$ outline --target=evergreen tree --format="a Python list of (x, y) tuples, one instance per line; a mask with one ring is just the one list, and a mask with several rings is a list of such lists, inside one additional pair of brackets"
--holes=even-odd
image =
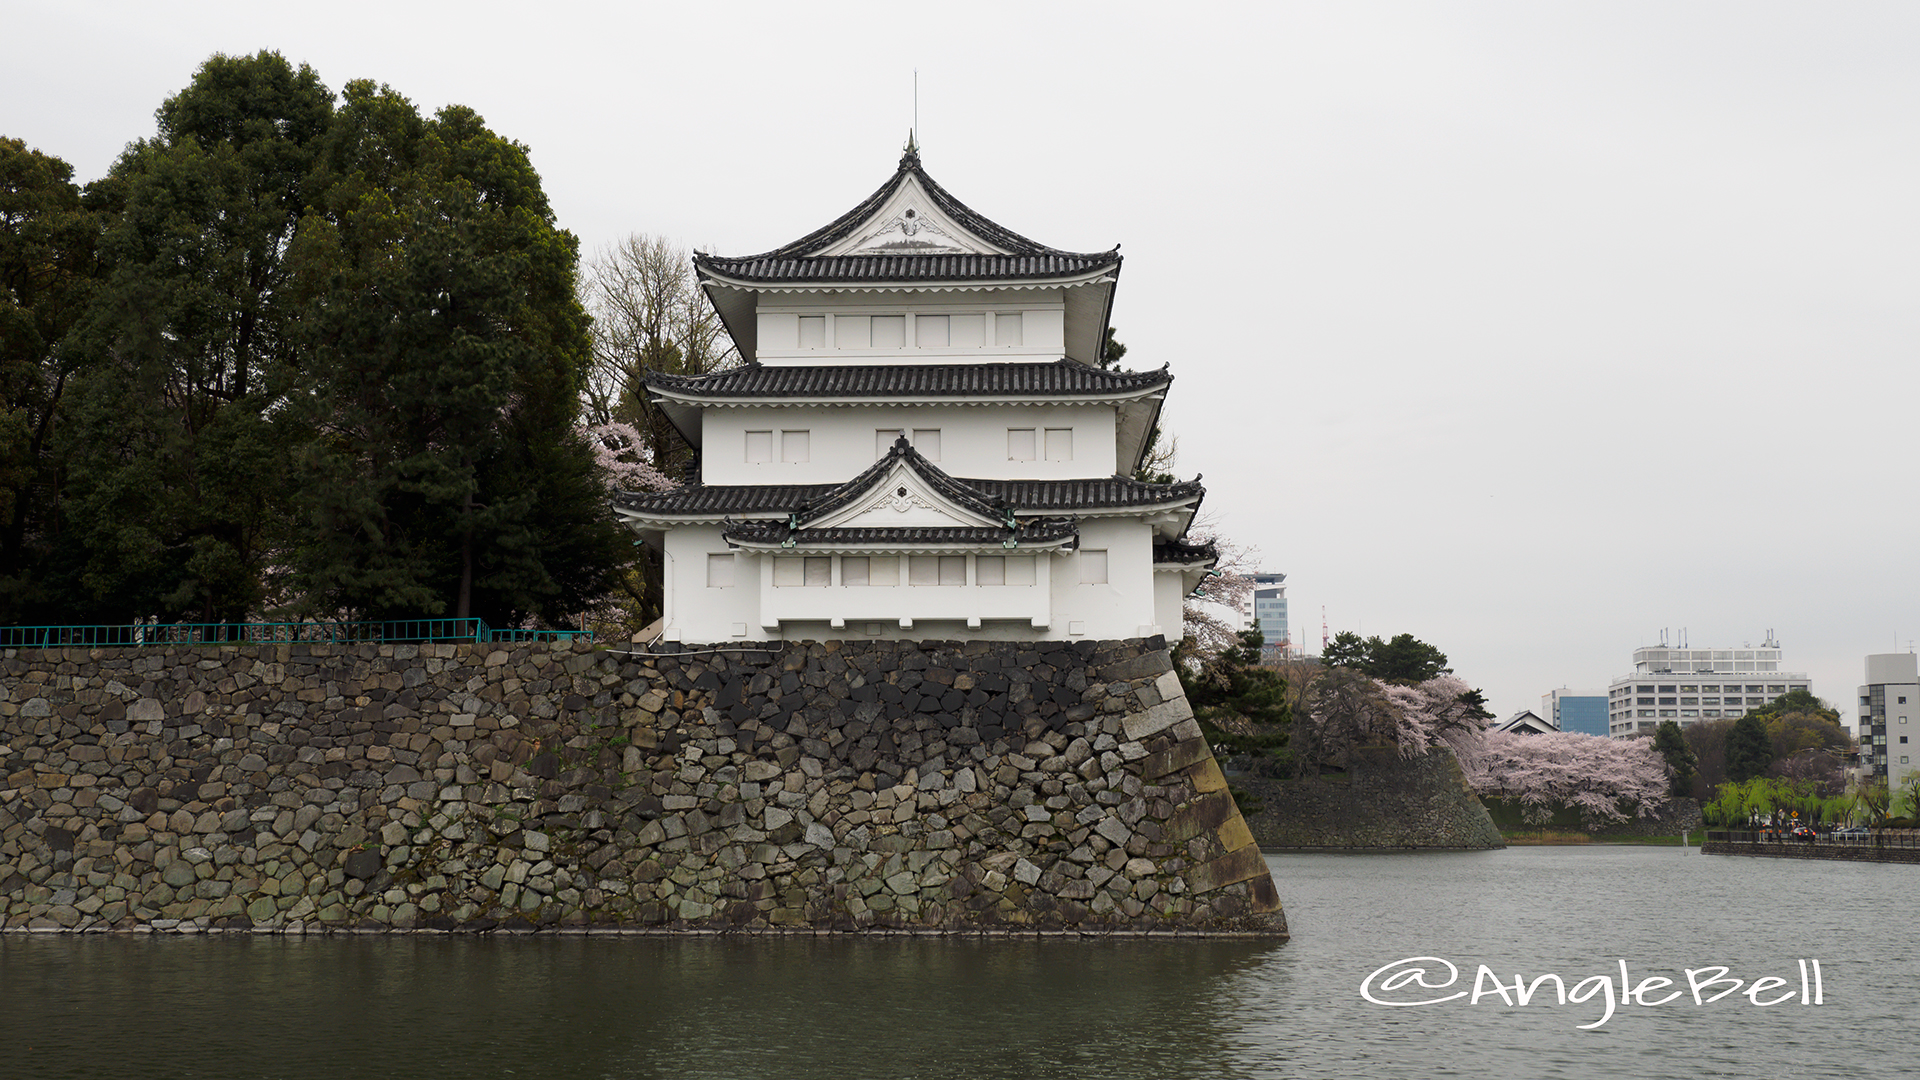
[(115, 623), (150, 614), (207, 621), (244, 618), (269, 600), (268, 570), (283, 549), (288, 435), (274, 420), (287, 375), (295, 366), (285, 256), (305, 202), (314, 153), (332, 115), (332, 96), (312, 71), (263, 52), (253, 57), (213, 57), (200, 70), (189, 87), (160, 106), (158, 136), (131, 145), (109, 177), (123, 206), (101, 244), (110, 270), (75, 341), (85, 366), (72, 385), (71, 420), (60, 432), (66, 475), (64, 542), (78, 549), (70, 619)]
[(1408, 634), (1400, 634), (1388, 641), (1376, 636), (1364, 639), (1349, 631), (1342, 631), (1329, 643), (1322, 656), (1322, 662), (1329, 667), (1347, 667), (1380, 681), (1419, 683), (1451, 672), (1446, 655), (1435, 647)]
[(298, 384), (298, 412), (321, 433), (298, 461), (305, 530), (294, 559), (295, 579), (310, 610), (379, 618), (412, 615), (479, 616), (496, 625), (515, 625), (530, 616), (561, 624), (605, 590), (627, 550), (606, 510), (594, 455), (573, 424), (589, 351), (586, 317), (574, 295), (575, 241), (557, 226), (523, 147), (493, 134), (472, 111), (455, 107), (424, 120), (406, 99), (386, 88), (358, 81), (348, 86), (322, 159), (325, 200), (296, 245), (312, 357)]
[(1660, 754), (1667, 768), (1670, 784), (1670, 794), (1676, 797), (1684, 796), (1689, 791), (1696, 772), (1697, 761), (1693, 750), (1689, 747), (1682, 731), (1677, 723), (1667, 719), (1657, 726), (1652, 743), (1653, 749)]
[(1726, 771), (1729, 782), (1740, 784), (1764, 775), (1773, 761), (1771, 744), (1764, 721), (1757, 715), (1749, 714), (1739, 718), (1727, 731), (1724, 744)]
[(1235, 645), (1223, 650), (1195, 672), (1182, 662), (1176, 646), (1176, 667), (1190, 703), (1210, 743), (1225, 754), (1251, 754), (1262, 760), (1284, 761), (1292, 718), (1287, 682), (1278, 672), (1261, 666), (1262, 635), (1256, 630), (1241, 631)]
[(72, 169), (65, 161), (30, 149), (20, 140), (0, 138), (0, 623), (57, 621), (62, 598), (47, 587), (46, 563), (56, 553), (58, 469), (52, 450), (61, 401), (77, 363), (76, 352), (65, 341), (85, 310), (99, 278), (98, 241), (105, 201), (101, 194), (85, 195), (72, 181)]

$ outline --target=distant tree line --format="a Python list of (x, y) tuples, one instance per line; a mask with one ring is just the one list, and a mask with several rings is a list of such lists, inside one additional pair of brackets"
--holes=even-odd
[(364, 80), (333, 93), (311, 69), (267, 54), (214, 57), (156, 111), (157, 132), (130, 144), (105, 177), (77, 186), (67, 163), (10, 138), (0, 145), (0, 624), (240, 620), (265, 617), (481, 616), (496, 625), (569, 625), (615, 585), (632, 552), (606, 511), (604, 468), (580, 423), (579, 405), (596, 369), (589, 319), (575, 291), (576, 240), (558, 226), (525, 149), (458, 105), (425, 116), (396, 90)]

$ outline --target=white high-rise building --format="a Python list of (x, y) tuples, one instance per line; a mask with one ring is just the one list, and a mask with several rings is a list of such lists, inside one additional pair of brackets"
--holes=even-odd
[(1771, 640), (1761, 647), (1699, 649), (1658, 646), (1638, 648), (1633, 653), (1634, 673), (1611, 681), (1608, 691), (1608, 734), (1616, 738), (1652, 733), (1662, 720), (1674, 720), (1683, 728), (1703, 720), (1740, 716), (1794, 689), (1811, 690), (1807, 674), (1782, 672), (1782, 649)]
[(1909, 741), (1920, 728), (1920, 657), (1912, 653), (1870, 654), (1865, 659), (1866, 683), (1858, 688), (1858, 733), (1861, 746), (1861, 765), (1869, 777), (1884, 779), (1895, 789), (1920, 766), (1920, 746)]
[(1250, 574), (1254, 587), (1241, 607), (1241, 629), (1256, 629), (1263, 635), (1263, 652), (1270, 656), (1284, 655), (1289, 651), (1290, 637), (1285, 581), (1287, 575), (1277, 572), (1263, 571)]

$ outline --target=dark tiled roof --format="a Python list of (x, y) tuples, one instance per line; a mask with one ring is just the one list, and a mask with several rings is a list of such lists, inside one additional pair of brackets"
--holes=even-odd
[(980, 395), (1035, 396), (1103, 395), (1146, 391), (1168, 385), (1173, 379), (1165, 369), (1147, 372), (1112, 372), (1063, 358), (1053, 362), (915, 365), (745, 366), (709, 375), (685, 376), (648, 371), (644, 377), (647, 387), (665, 395), (711, 398), (818, 397), (931, 398)]
[(1081, 276), (1106, 266), (1119, 264), (1118, 254), (1083, 255), (1061, 254), (1037, 256), (978, 254), (902, 255), (861, 255), (795, 258), (754, 257), (730, 259), (704, 255), (696, 256), (696, 265), (718, 276), (756, 282), (816, 281), (835, 282), (984, 281), (1068, 278)]
[(1091, 510), (1172, 504), (1201, 498), (1205, 490), (1198, 480), (1162, 485), (1118, 477), (1057, 480), (1000, 480), (951, 477), (898, 441), (895, 448), (856, 478), (840, 485), (785, 485), (689, 486), (663, 493), (620, 493), (613, 501), (618, 508), (671, 516), (743, 515), (800, 512), (807, 521), (845, 505), (873, 487), (905, 450), (910, 464), (940, 494), (985, 516), (1000, 518), (1005, 507), (1023, 514), (1062, 514)]
[[(728, 541), (755, 544), (781, 544), (791, 538), (797, 546), (828, 544), (1001, 544), (1009, 538), (1009, 532), (1003, 528), (969, 527), (834, 528), (789, 530), (787, 522), (776, 520), (732, 523), (722, 533)], [(1077, 524), (1069, 521), (1049, 519), (1038, 521), (1023, 521), (1014, 538), (1023, 543), (1048, 543), (1074, 538), (1078, 532)]]
[(1153, 561), (1157, 564), (1167, 563), (1186, 564), (1211, 563), (1219, 557), (1214, 542), (1191, 543), (1179, 540), (1155, 542), (1153, 550)]
[(937, 493), (959, 506), (990, 519), (1005, 517), (1005, 508), (942, 471), (930, 462), (902, 438), (897, 438), (887, 453), (866, 470), (805, 510), (800, 516), (802, 524), (842, 508), (860, 498), (880, 483), (891, 471), (895, 463), (903, 461)]
[[(900, 164), (874, 194), (827, 225), (771, 252), (737, 259), (711, 259), (731, 263), (752, 263), (761, 259), (798, 259), (847, 238), (881, 207), (907, 177), (918, 179), (935, 206), (962, 228), (995, 246), (1018, 256), (1065, 256), (1070, 259), (1093, 259), (1097, 261), (1119, 261), (1118, 251), (1087, 254), (1068, 253), (1030, 240), (971, 208), (934, 181), (920, 165), (920, 151), (909, 148), (900, 157)], [(899, 256), (903, 259), (938, 259), (946, 256)]]
[(1156, 505), (1179, 502), (1203, 496), (1205, 490), (1198, 479), (1171, 484), (1153, 484), (1115, 475), (1110, 478), (1054, 480), (1011, 480), (967, 479), (962, 482), (985, 497), (1003, 500), (1020, 511), (1035, 512), (1041, 511), (1062, 512), (1089, 509)]
[(808, 485), (752, 485), (712, 486), (689, 484), (667, 492), (618, 492), (612, 501), (619, 508), (675, 515), (712, 515), (786, 512), (824, 497), (842, 486), (838, 484)]
[[(1039, 244), (976, 213), (935, 182), (922, 168), (917, 151), (910, 148), (903, 156), (894, 175), (862, 203), (828, 225), (778, 249), (757, 255), (734, 258), (697, 254), (694, 261), (702, 271), (752, 281), (851, 281), (973, 280), (1071, 277), (1121, 263), (1117, 250), (1099, 253), (1070, 253)], [(815, 257), (810, 254), (845, 239), (866, 223), (910, 175), (919, 181), (937, 208), (956, 223), (1009, 255), (940, 254)]]

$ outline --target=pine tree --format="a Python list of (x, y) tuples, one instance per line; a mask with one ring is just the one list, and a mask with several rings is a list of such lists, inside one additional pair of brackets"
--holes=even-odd
[(1670, 782), (1670, 793), (1675, 797), (1687, 795), (1696, 774), (1697, 760), (1693, 750), (1689, 747), (1678, 724), (1671, 720), (1665, 720), (1657, 726), (1652, 743), (1653, 749), (1660, 754), (1666, 765)]
[(1732, 783), (1743, 783), (1765, 774), (1773, 760), (1771, 744), (1764, 721), (1757, 715), (1749, 714), (1739, 718), (1727, 731), (1724, 744), (1727, 777)]

